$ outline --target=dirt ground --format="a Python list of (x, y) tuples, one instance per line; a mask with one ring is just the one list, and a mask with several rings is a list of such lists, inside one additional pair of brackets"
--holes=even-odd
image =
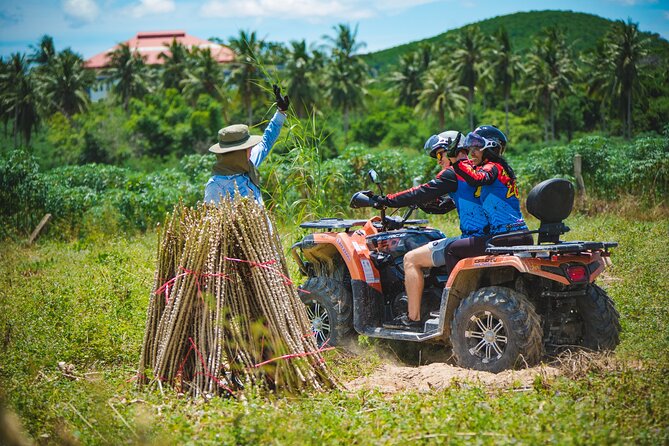
[(346, 388), (352, 391), (364, 389), (377, 390), (384, 393), (394, 393), (406, 390), (427, 391), (436, 390), (451, 386), (456, 383), (466, 383), (481, 384), (489, 387), (511, 389), (524, 389), (531, 388), (537, 376), (544, 378), (553, 377), (560, 374), (559, 369), (548, 366), (539, 366), (527, 369), (505, 371), (497, 374), (460, 368), (446, 363), (435, 362), (430, 364), (413, 367), (389, 364), (384, 364), (369, 376), (358, 378), (346, 383)]

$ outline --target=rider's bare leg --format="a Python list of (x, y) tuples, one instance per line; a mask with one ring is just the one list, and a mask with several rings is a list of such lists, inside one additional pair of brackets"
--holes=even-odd
[(428, 244), (407, 253), (404, 257), (405, 286), (408, 299), (408, 313), (409, 319), (416, 321), (420, 320), (420, 312), (422, 296), (424, 285), (423, 268), (433, 267), (432, 256), (432, 252), (429, 248)]

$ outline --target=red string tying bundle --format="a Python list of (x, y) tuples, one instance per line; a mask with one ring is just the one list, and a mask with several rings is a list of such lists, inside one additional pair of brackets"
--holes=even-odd
[[(165, 304), (169, 304), (169, 288), (175, 283), (178, 278), (187, 276), (188, 275), (194, 275), (197, 277), (196, 282), (198, 290), (198, 296), (201, 296), (201, 287), (200, 278), (205, 277), (222, 277), (228, 280), (232, 280), (229, 276), (223, 273), (201, 273), (197, 271), (190, 270), (180, 265), (178, 268), (184, 272), (178, 274), (161, 285), (155, 292), (156, 296), (165, 293)], [(276, 260), (272, 260), (264, 262), (256, 262), (235, 258), (224, 257), (224, 260), (229, 261), (249, 264), (253, 267), (258, 267), (266, 269), (283, 277), (286, 284), (291, 286), (293, 283), (290, 278), (281, 272), (278, 268), (271, 266), (276, 263)]]

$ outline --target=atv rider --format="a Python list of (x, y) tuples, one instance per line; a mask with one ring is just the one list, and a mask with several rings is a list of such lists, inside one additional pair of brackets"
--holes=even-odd
[[(401, 207), (417, 204), (422, 208), (429, 207), (432, 212), (437, 202), (442, 214), (456, 208), (459, 216), (461, 236), (437, 240), (408, 252), (404, 257), (405, 286), (408, 300), (408, 312), (397, 317), (391, 322), (383, 325), (388, 328), (412, 330), (421, 328), (421, 301), (424, 285), (423, 268), (437, 267), (446, 265), (449, 273), (460, 258), (484, 254), (489, 224), (479, 200), (475, 195), (477, 188), (469, 185), (455, 173), (451, 166), (452, 162), (469, 163), (464, 145), (464, 135), (457, 131), (447, 131), (430, 137), (427, 141), (424, 148), (431, 157), (436, 158), (442, 169), (433, 180), (419, 186), (385, 196), (371, 195), (376, 207)], [(448, 195), (450, 199), (442, 199), (443, 195)]]
[[(470, 132), (465, 139), (464, 144), (468, 150), (472, 162), (456, 161), (453, 165), (454, 171), (466, 181), (470, 186), (479, 188), (480, 200), (487, 217), (490, 222), (490, 235), (493, 236), (518, 231), (528, 230), (520, 209), (519, 195), (514, 171), (502, 156), (506, 147), (507, 139), (503, 132), (494, 126), (490, 125), (483, 125)], [(534, 243), (531, 235), (524, 234), (506, 236), (498, 245), (525, 245)]]

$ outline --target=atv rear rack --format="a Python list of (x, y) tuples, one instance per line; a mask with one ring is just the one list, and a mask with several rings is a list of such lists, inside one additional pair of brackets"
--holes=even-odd
[(502, 247), (490, 246), (486, 249), (486, 253), (493, 254), (505, 254), (528, 253), (573, 253), (602, 250), (608, 253), (609, 248), (618, 247), (618, 242), (603, 242), (581, 241), (570, 241), (553, 244), (526, 245), (516, 246), (508, 246)]

